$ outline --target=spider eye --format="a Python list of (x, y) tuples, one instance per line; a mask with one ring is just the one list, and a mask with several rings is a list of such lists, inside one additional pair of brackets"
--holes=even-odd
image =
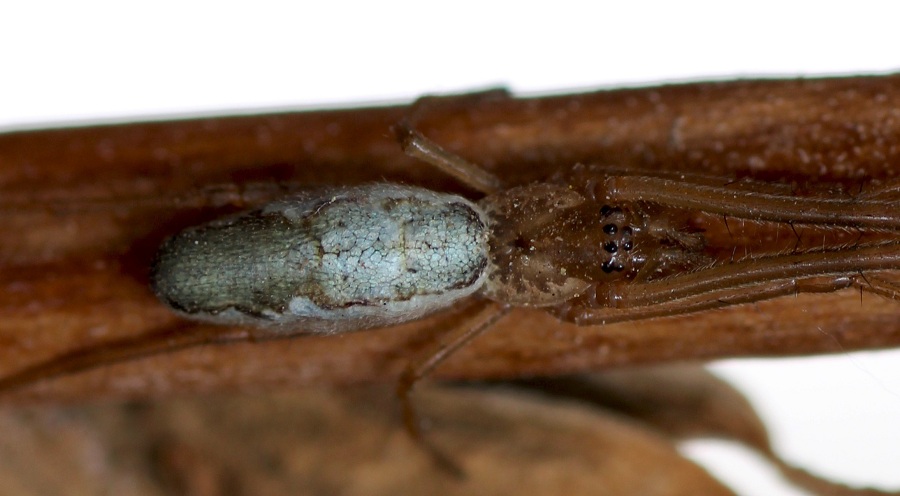
[(601, 263), (601, 269), (604, 273), (609, 274), (613, 272), (622, 272), (625, 267), (623, 263), (611, 260)]
[(603, 226), (603, 230), (605, 234), (611, 235), (615, 234), (618, 230), (618, 227), (614, 224), (610, 223)]

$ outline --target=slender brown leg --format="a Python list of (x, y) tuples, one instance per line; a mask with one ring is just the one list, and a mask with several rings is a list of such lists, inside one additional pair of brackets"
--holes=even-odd
[(900, 300), (900, 283), (884, 278), (881, 274), (870, 274), (860, 275), (858, 284), (861, 288), (889, 299)]
[(114, 194), (86, 198), (76, 197), (64, 191), (39, 194), (30, 191), (12, 192), (0, 199), (0, 212), (30, 208), (34, 208), (35, 204), (42, 205), (49, 211), (56, 213), (71, 213), (101, 211), (124, 208), (216, 208), (230, 206), (241, 208), (253, 207), (305, 190), (304, 186), (294, 183), (255, 182), (240, 185), (231, 183), (208, 185), (191, 191), (174, 193), (166, 191), (149, 192), (143, 195), (124, 197)]
[(900, 180), (892, 179), (883, 182), (877, 185), (871, 185), (860, 193), (859, 198), (870, 200), (895, 201), (900, 200)]
[(714, 186), (677, 180), (644, 176), (615, 176), (607, 179), (604, 183), (605, 192), (598, 190), (598, 196), (605, 194), (608, 202), (646, 202), (756, 220), (796, 223), (823, 224), (855, 227), (886, 228), (895, 229), (900, 227), (900, 204), (896, 201), (862, 198), (833, 198), (807, 197), (750, 190), (745, 187)]
[(420, 428), (419, 420), (410, 396), (413, 388), (418, 382), (429, 374), (448, 357), (492, 326), (510, 311), (510, 307), (506, 306), (499, 307), (495, 304), (489, 304), (464, 325), (459, 326), (423, 352), (420, 357), (408, 363), (398, 382), (396, 392), (401, 406), (404, 425), (410, 437), (426, 450), (440, 468), (457, 477), (461, 477), (465, 474), (460, 467), (449, 457), (427, 441)]
[(617, 293), (609, 295), (609, 301), (615, 306), (623, 307), (642, 306), (670, 301), (708, 293), (714, 296), (717, 291), (754, 285), (776, 280), (801, 279), (823, 276), (839, 276), (864, 272), (900, 269), (900, 243), (830, 251), (768, 257), (718, 265), (698, 271), (643, 283), (619, 285)]
[(13, 373), (0, 379), (0, 391), (10, 390), (40, 381), (64, 376), (100, 367), (206, 344), (247, 341), (256, 338), (246, 329), (226, 328), (185, 323), (142, 335), (107, 343), (98, 344), (89, 348), (75, 350)]
[(561, 305), (552, 311), (561, 319), (583, 326), (612, 324), (622, 322), (680, 315), (726, 307), (746, 303), (750, 303), (804, 292), (811, 293), (829, 293), (852, 286), (854, 282), (851, 278), (841, 276), (830, 278), (814, 278), (802, 281), (792, 280), (779, 280), (745, 287), (724, 289), (716, 292), (659, 303), (620, 308), (594, 307), (585, 304)]
[[(601, 295), (593, 301), (581, 300), (556, 307), (555, 312), (561, 319), (584, 325), (597, 325), (648, 318), (685, 314), (739, 304), (748, 303), (799, 293), (816, 293), (831, 292), (853, 286), (890, 298), (900, 300), (900, 286), (876, 275), (865, 277), (865, 272), (900, 269), (900, 248), (897, 244), (851, 250), (772, 257), (765, 259), (726, 264), (684, 275), (643, 283), (625, 283), (613, 286), (608, 295)], [(611, 300), (617, 307), (609, 306)]]
[(410, 129), (406, 123), (399, 123), (394, 129), (405, 153), (410, 156), (419, 159), (432, 165), (477, 191), (487, 194), (495, 193), (501, 189), (501, 180), (477, 165), (447, 151), (419, 133)]

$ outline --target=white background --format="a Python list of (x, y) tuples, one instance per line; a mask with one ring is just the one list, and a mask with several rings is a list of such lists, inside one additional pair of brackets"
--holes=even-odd
[[(740, 76), (890, 72), (900, 69), (900, 7), (887, 2), (824, 3), (748, 2), (579, 3), (555, 1), (529, 8), (525, 3), (449, 2), (387, 2), (333, 3), (327, 7), (301, 7), (288, 2), (157, 2), (142, 4), (81, 0), (69, 2), (18, 2), (16, 7), (0, 7), (0, 130), (68, 121), (231, 111), (264, 108), (312, 107), (412, 98), (423, 93), (454, 92), (504, 85), (517, 92), (529, 93)], [(891, 351), (804, 359), (724, 361), (713, 367), (748, 394), (773, 432), (777, 448), (795, 463), (849, 482), (900, 489), (900, 353)], [(752, 495), (803, 494), (778, 487), (768, 469), (747, 453), (718, 443), (692, 443), (684, 447), (691, 456), (713, 464), (717, 473)]]

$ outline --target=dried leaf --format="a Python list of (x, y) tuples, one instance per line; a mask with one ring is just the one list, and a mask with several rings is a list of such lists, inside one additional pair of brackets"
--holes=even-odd
[(574, 399), (592, 404), (605, 410), (612, 410), (633, 419), (647, 424), (676, 439), (713, 437), (740, 442), (757, 451), (769, 460), (793, 483), (816, 494), (827, 495), (866, 496), (900, 494), (896, 492), (862, 488), (854, 488), (819, 477), (788, 463), (773, 450), (765, 427), (750, 404), (741, 393), (700, 366), (694, 365), (662, 365), (621, 370), (592, 375), (561, 378), (542, 378), (520, 381), (515, 384), (542, 391), (552, 396)]
[[(512, 185), (541, 179), (577, 162), (602, 163), (628, 169), (664, 169), (772, 179), (829, 180), (860, 187), (860, 179), (892, 178), (900, 161), (900, 120), (892, 115), (900, 105), (900, 76), (786, 81), (746, 81), (622, 90), (535, 99), (516, 99), (496, 93), (424, 102), (416, 107), (396, 107), (217, 118), (0, 134), (0, 206), (5, 226), (0, 257), (0, 377), (20, 377), (7, 386), (56, 375), (66, 376), (4, 397), (4, 401), (81, 399), (89, 397), (142, 397), (185, 392), (275, 389), (289, 386), (393, 381), (430, 335), (453, 326), (466, 313), (441, 315), (405, 326), (338, 337), (305, 337), (290, 341), (201, 347), (74, 375), (74, 371), (122, 359), (122, 343), (154, 338), (161, 348), (246, 338), (241, 329), (222, 330), (184, 323), (156, 300), (147, 287), (147, 267), (161, 239), (181, 228), (259, 200), (254, 183), (277, 180), (305, 186), (391, 180), (458, 192), (459, 186), (441, 174), (403, 155), (389, 132), (390, 125), (415, 113), (418, 128), (437, 142), (499, 174)], [(537, 310), (517, 310), (437, 370), (436, 377), (477, 379), (570, 373), (631, 364), (742, 355), (785, 355), (895, 346), (900, 340), (896, 301), (844, 292), (779, 299), (695, 315), (588, 328), (565, 324)]]
[(358, 390), (342, 394), (318, 390), (289, 395), (178, 400), (129, 407), (112, 405), (76, 408), (2, 411), (0, 422), (13, 436), (0, 437), (0, 487), (15, 489), (5, 494), (98, 494), (107, 488), (114, 494), (266, 495), (271, 494), (360, 495), (479, 494), (489, 495), (602, 494), (638, 494), (654, 496), (733, 494), (694, 464), (682, 458), (666, 439), (636, 424), (573, 404), (558, 404), (525, 394), (428, 388), (417, 399), (432, 426), (429, 437), (465, 469), (463, 481), (437, 469), (428, 456), (399, 429), (395, 404), (386, 389)]

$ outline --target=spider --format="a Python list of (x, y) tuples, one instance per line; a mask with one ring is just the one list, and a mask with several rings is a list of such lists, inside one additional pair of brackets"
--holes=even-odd
[[(158, 297), (187, 317), (225, 324), (255, 325), (276, 334), (304, 331), (335, 333), (403, 323), (447, 308), (472, 294), (493, 303), (407, 367), (398, 384), (406, 428), (418, 440), (423, 440), (409, 395), (414, 385), (444, 360), (515, 307), (537, 307), (578, 325), (594, 325), (695, 312), (802, 292), (825, 292), (854, 287), (898, 299), (900, 286), (878, 273), (900, 268), (900, 216), (896, 184), (888, 183), (855, 195), (837, 193), (801, 195), (789, 188), (753, 181), (728, 182), (720, 178), (608, 171), (596, 166), (577, 165), (540, 183), (506, 188), (491, 173), (447, 151), (403, 124), (395, 129), (406, 153), (434, 166), (485, 196), (478, 203), (417, 188), (380, 184), (296, 196), (241, 215), (190, 229), (169, 240), (156, 259), (153, 280)], [(696, 215), (721, 215), (727, 227), (728, 218), (790, 227), (797, 239), (793, 249), (758, 247), (756, 254), (722, 260), (695, 222)], [(796, 226), (812, 226), (826, 233), (820, 246), (804, 247)]]
[[(621, 171), (595, 165), (576, 165), (535, 184), (512, 186), (401, 124), (395, 129), (405, 152), (443, 171), (484, 196), (479, 201), (409, 186), (379, 184), (296, 194), (245, 213), (190, 228), (170, 238), (156, 255), (151, 278), (155, 293), (165, 303), (187, 318), (222, 324), (253, 326), (252, 337), (318, 333), (330, 334), (398, 324), (436, 313), (474, 296), (486, 301), (484, 308), (417, 359), (411, 361), (397, 384), (405, 426), (417, 441), (423, 439), (409, 395), (414, 385), (454, 352), (486, 330), (515, 307), (541, 308), (563, 320), (586, 326), (691, 313), (803, 292), (829, 292), (851, 287), (900, 300), (900, 285), (890, 277), (900, 266), (900, 183), (885, 181), (853, 194), (838, 190), (800, 192), (786, 185), (647, 171)], [(735, 246), (719, 245), (701, 227), (700, 217), (719, 217), (730, 234), (729, 220), (767, 225), (776, 237), (762, 238), (752, 252), (738, 257)], [(0, 380), (0, 389), (99, 365), (88, 353), (49, 361)], [(124, 344), (111, 355), (116, 361), (166, 351), (165, 343), (141, 340)], [(821, 244), (806, 243), (805, 229), (822, 235)], [(785, 230), (794, 234), (793, 247), (778, 237)], [(444, 466), (453, 466), (436, 450), (428, 448)]]

